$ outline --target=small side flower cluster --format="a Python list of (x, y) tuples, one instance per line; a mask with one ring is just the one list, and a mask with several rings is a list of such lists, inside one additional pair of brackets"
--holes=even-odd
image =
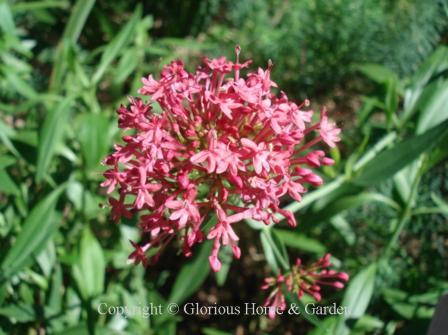
[(265, 278), (262, 290), (272, 290), (265, 302), (264, 306), (269, 308), (269, 317), (274, 318), (277, 311), (282, 311), (286, 309), (285, 297), (283, 292), (283, 288), (296, 295), (299, 300), (306, 294), (309, 295), (317, 301), (321, 301), (321, 286), (328, 286), (338, 289), (342, 289), (349, 278), (348, 274), (344, 272), (337, 272), (334, 270), (328, 269), (331, 265), (330, 259), (331, 255), (326, 253), (322, 258), (308, 266), (303, 266), (300, 258), (296, 259), (296, 264), (292, 266), (291, 271), (285, 274), (279, 274), (278, 276)]
[[(280, 208), (280, 198), (287, 195), (300, 202), (307, 185), (319, 186), (324, 181), (312, 169), (333, 164), (333, 160), (326, 157), (321, 145), (333, 147), (339, 139), (339, 130), (322, 109), (319, 120), (312, 121), (313, 111), (308, 110), (309, 100), (297, 106), (281, 91), (277, 96), (272, 90), (278, 86), (270, 79), (271, 63), (266, 70), (260, 68), (244, 77), (239, 74), (250, 62), (239, 63), (239, 48), (237, 48), (237, 59), (235, 63), (224, 58), (208, 59), (193, 73), (187, 72), (182, 61), (175, 61), (164, 67), (158, 81), (151, 75), (142, 79), (143, 86), (138, 93), (150, 97), (148, 103), (138, 98), (129, 98), (129, 106), (119, 107), (119, 127), (126, 131), (122, 144), (116, 144), (113, 152), (103, 162), (108, 168), (104, 175), (106, 179), (102, 184), (109, 194), (117, 190), (118, 197), (110, 197), (109, 201), (114, 221), (137, 215), (143, 237), (140, 245), (133, 243), (135, 250), (130, 257), (131, 262), (148, 264), (147, 253), (149, 249), (156, 251), (151, 261), (156, 260), (166, 245), (176, 237), (186, 257), (192, 254), (192, 247), (206, 239), (214, 240), (213, 249), (209, 258), (211, 269), (220, 271), (219, 249), (230, 244), (235, 258), (240, 258), (241, 251), (238, 246), (238, 237), (233, 228), (236, 223), (245, 219), (261, 221), (268, 225), (279, 222), (279, 215), (285, 217), (291, 226), (296, 226), (294, 214)], [(209, 228), (206, 224), (212, 215), (216, 215), (218, 221)]]

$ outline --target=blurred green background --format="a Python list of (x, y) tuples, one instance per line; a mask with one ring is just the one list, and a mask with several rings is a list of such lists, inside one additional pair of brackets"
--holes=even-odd
[[(448, 1), (405, 0), (289, 0), (106, 1), (82, 0), (0, 1), (0, 334), (303, 334), (425, 334), (439, 296), (448, 291), (448, 160)], [(270, 58), (274, 64), (272, 77), (289, 96), (299, 100), (309, 98), (315, 106), (326, 105), (344, 132), (341, 144), (330, 153), (337, 163), (322, 170), (326, 185), (309, 193), (300, 204), (286, 200), (284, 204), (295, 212), (300, 226), (292, 231), (283, 224), (267, 229), (241, 224), (237, 228), (243, 252), (242, 260), (234, 261), (223, 250), (224, 268), (217, 276), (208, 272), (209, 243), (195, 250), (195, 257), (189, 260), (169, 249), (159, 264), (146, 269), (126, 264), (131, 248), (128, 239), (138, 240), (138, 229), (132, 221), (116, 225), (109, 219), (103, 190), (98, 186), (102, 179), (101, 160), (119, 139), (115, 109), (138, 89), (142, 75), (155, 74), (169, 61), (180, 57), (192, 70), (203, 56), (234, 55), (234, 45), (241, 44), (243, 59), (252, 58), (255, 66), (265, 66)], [(197, 302), (203, 305), (241, 305), (247, 302), (263, 303), (262, 278), (272, 274), (281, 262), (296, 259), (313, 260), (327, 252), (332, 253), (335, 266), (351, 275), (350, 285), (340, 292), (328, 292), (322, 306), (336, 302), (348, 307), (350, 312), (342, 316), (284, 316), (272, 321), (265, 316), (184, 316), (99, 315), (97, 308), (102, 302), (112, 306)]]

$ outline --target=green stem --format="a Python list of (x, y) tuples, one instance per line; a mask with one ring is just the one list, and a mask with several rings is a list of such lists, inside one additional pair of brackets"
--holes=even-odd
[(263, 234), (265, 235), (277, 259), (284, 270), (288, 270), (290, 269), (290, 265), (289, 264), (278, 249), (271, 235), (271, 231), (267, 230), (263, 230), (262, 233)]
[(421, 207), (419, 208), (418, 208), (413, 211), (412, 210), (412, 215), (417, 215), (434, 214), (446, 214), (446, 211), (443, 210), (438, 207)]
[(353, 168), (353, 171), (356, 171), (360, 169), (364, 166), (371, 160), (382, 150), (390, 144), (395, 140), (397, 136), (397, 132), (391, 132), (384, 137), (379, 141), (365, 154), (357, 161)]
[(382, 257), (381, 255), (381, 260), (386, 261), (390, 258), (393, 248), (396, 244), (399, 238), (407, 223), (409, 222), (412, 215), (412, 208), (415, 197), (417, 193), (419, 183), (423, 174), (424, 158), (419, 161), (420, 165), (419, 168), (411, 187), (411, 191), (407, 200), (406, 205), (401, 213), (399, 221), (391, 238), (385, 248)]

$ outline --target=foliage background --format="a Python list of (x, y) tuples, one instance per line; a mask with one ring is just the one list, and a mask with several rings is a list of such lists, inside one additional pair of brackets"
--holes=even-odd
[[(335, 0), (193, 1), (170, 0), (155, 2), (88, 0), (0, 1), (0, 333), (11, 334), (105, 333), (130, 334), (297, 334), (360, 334), (423, 334), (426, 330), (438, 299), (448, 288), (447, 168), (448, 142), (448, 50), (446, 45), (448, 4), (446, 0), (350, 1)], [(128, 239), (138, 240), (138, 232), (133, 221), (115, 225), (109, 219), (103, 190), (99, 189), (102, 167), (98, 164), (118, 139), (115, 109), (137, 90), (143, 75), (158, 72), (163, 64), (181, 57), (192, 69), (202, 56), (233, 55), (234, 44), (241, 44), (243, 58), (253, 58), (255, 65), (264, 66), (269, 58), (274, 61), (273, 79), (289, 94), (297, 99), (310, 98), (315, 106), (327, 105), (343, 131), (342, 145), (331, 153), (337, 164), (324, 170), (326, 186), (307, 195), (301, 203), (284, 202), (295, 211), (300, 225), (294, 232), (281, 225), (267, 230), (252, 222), (238, 227), (244, 254), (240, 261), (232, 262), (230, 256), (220, 274), (213, 276), (205, 265), (210, 245), (204, 244), (190, 261), (170, 250), (159, 265), (146, 269), (125, 264), (131, 249)], [(324, 306), (334, 302), (350, 307), (351, 313), (341, 317), (282, 317), (272, 321), (263, 316), (155, 316), (148, 318), (98, 315), (97, 304), (139, 306), (152, 302), (165, 304), (169, 302), (232, 305), (254, 302), (261, 305), (265, 294), (258, 289), (263, 277), (297, 256), (310, 261), (327, 252), (332, 252), (335, 265), (351, 273), (351, 283), (343, 292), (328, 293)]]

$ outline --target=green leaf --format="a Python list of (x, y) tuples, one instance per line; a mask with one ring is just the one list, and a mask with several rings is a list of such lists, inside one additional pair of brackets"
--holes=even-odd
[(30, 85), (23, 79), (17, 75), (17, 73), (12, 71), (7, 68), (3, 71), (2, 72), (4, 73), (8, 83), (10, 87), (11, 87), (19, 94), (29, 99), (35, 99), (37, 96), (37, 94), (33, 87)]
[(430, 57), (429, 56), (411, 78), (411, 87), (420, 87), (424, 86), (429, 82), (431, 78), (440, 73), (448, 69), (448, 47), (444, 46), (439, 46)]
[(299, 312), (300, 310), (300, 315), (315, 326), (319, 326), (321, 322), (321, 320), (315, 314), (309, 313), (307, 311), (305, 303), (301, 300), (298, 300), (297, 295), (290, 292), (285, 292), (285, 295), (286, 299), (290, 305), (290, 307), (298, 308)]
[(1, 264), (2, 274), (1, 279), (5, 280), (21, 270), (29, 263), (31, 263), (33, 257), (37, 255), (42, 248), (46, 246), (46, 242), (48, 241), (55, 229), (54, 210), (57, 200), (65, 188), (64, 184), (50, 194), (35, 207), (33, 209), (25, 221), (22, 231), (19, 234), (15, 243), (9, 250), (5, 258)]
[[(417, 108), (420, 109), (420, 116), (418, 121), (417, 132), (418, 134), (422, 133), (428, 129), (435, 126), (444, 121), (448, 118), (448, 80), (441, 82), (437, 82), (427, 87), (421, 96), (421, 97), (417, 103)], [(426, 90), (431, 90), (430, 94), (425, 94)]]
[(9, 305), (4, 307), (0, 307), (0, 315), (4, 316), (12, 321), (21, 323), (33, 321), (36, 319), (36, 314), (32, 306), (20, 303), (22, 304)]
[(324, 196), (338, 189), (343, 185), (346, 179), (342, 176), (335, 179), (329, 183), (321, 187), (316, 190), (309, 193), (304, 196), (301, 202), (295, 202), (297, 201), (292, 202), (283, 209), (288, 210), (294, 213), (303, 208), (320, 199)]
[(358, 70), (371, 79), (384, 87), (386, 91), (385, 101), (384, 105), (387, 118), (389, 125), (392, 120), (393, 115), (397, 110), (398, 105), (398, 101), (399, 95), (402, 90), (398, 76), (393, 72), (387, 68), (381, 65), (373, 64), (365, 64), (357, 66)]
[(393, 179), (394, 185), (400, 199), (404, 204), (408, 200), (411, 193), (411, 189), (412, 181), (415, 179), (418, 168), (418, 161), (416, 161), (404, 168), (394, 175)]
[(130, 48), (124, 52), (123, 56), (121, 57), (116, 70), (114, 74), (114, 83), (120, 83), (124, 82), (137, 67), (139, 62), (139, 53), (137, 48)]
[(62, 39), (59, 44), (56, 52), (55, 61), (51, 75), (50, 82), (50, 89), (52, 90), (56, 89), (61, 82), (66, 66), (67, 60), (67, 55), (72, 47), (77, 41), (88, 17), (95, 3), (95, 0), (78, 0), (72, 10), (67, 24), (66, 24)]
[(338, 318), (334, 316), (330, 316), (321, 321), (319, 325), (312, 330), (309, 334), (310, 335), (332, 335), (336, 334), (335, 331), (336, 325), (337, 327)]
[(72, 275), (76, 282), (82, 297), (85, 300), (95, 297), (103, 292), (104, 285), (105, 271), (106, 266), (102, 248), (88, 227), (86, 227), (83, 232), (78, 248), (78, 253), (77, 258), (73, 267)]
[(388, 126), (391, 126), (391, 123), (394, 117), (397, 112), (399, 99), (399, 83), (397, 79), (392, 79), (387, 82), (386, 89), (385, 106), (385, 110), (388, 122)]
[(108, 117), (104, 114), (84, 114), (81, 118), (79, 129), (79, 136), (78, 138), (81, 145), (81, 149), (88, 172), (94, 170), (97, 172), (101, 160), (107, 154), (112, 136), (110, 124)]
[(265, 230), (260, 231), (260, 240), (263, 250), (263, 252), (267, 262), (272, 269), (273, 272), (278, 273), (280, 268), (271, 245), (268, 240), (268, 238), (266, 235)]
[(369, 204), (376, 202), (384, 204), (396, 210), (400, 209), (399, 205), (391, 199), (379, 193), (373, 192), (364, 192), (359, 194), (347, 196), (342, 197), (330, 203), (323, 208), (317, 210), (317, 212), (312, 215), (308, 219), (308, 221), (313, 222), (320, 222), (328, 220), (339, 214), (351, 209), (356, 208), (362, 205)]
[(171, 303), (175, 303), (180, 304), (190, 297), (202, 284), (208, 276), (210, 269), (208, 264), (208, 260), (212, 247), (212, 242), (207, 240), (201, 247), (192, 261), (183, 266), (177, 275), (168, 301)]
[(298, 233), (295, 231), (291, 231), (283, 229), (273, 229), (274, 234), (287, 246), (301, 250), (321, 255), (326, 252), (326, 247), (318, 241), (314, 239), (306, 237), (302, 234)]
[[(93, 219), (98, 217), (98, 209), (101, 205), (104, 200), (98, 196), (93, 195), (88, 189), (88, 185), (83, 184), (73, 179), (68, 182), (67, 190), (66, 194), (69, 200), (74, 204), (74, 208), (79, 211), (83, 213), (86, 217), (88, 219), (92, 218)], [(129, 243), (128, 239), (126, 241), (126, 247)]]
[(141, 16), (141, 8), (142, 7), (138, 6), (133, 15), (126, 24), (123, 28), (112, 41), (108, 44), (103, 53), (98, 67), (96, 71), (93, 76), (92, 80), (95, 84), (99, 82), (103, 76), (105, 72), (112, 62), (117, 56), (125, 47), (132, 39), (139, 20)]
[(367, 164), (365, 166), (357, 177), (355, 177), (353, 181), (361, 185), (375, 185), (394, 176), (396, 173), (415, 160), (423, 153), (429, 150), (439, 142), (442, 138), (448, 134), (448, 120), (447, 120), (437, 126), (428, 130), (424, 133), (405, 140), (397, 144), (393, 147), (379, 154)]
[(8, 150), (16, 156), (16, 157), (20, 157), (19, 153), (12, 143), (10, 139), (12, 137), (16, 134), (14, 130), (11, 127), (4, 123), (0, 119), (0, 139)]
[(58, 335), (83, 335), (93, 333), (91, 334), (100, 335), (121, 334), (125, 334), (127, 333), (119, 332), (112, 332), (111, 329), (106, 327), (99, 324), (95, 324), (94, 326), (94, 330), (89, 332), (89, 328), (88, 324), (84, 323), (81, 322), (75, 326), (67, 327), (62, 331), (53, 334)]
[(441, 46), (429, 57), (412, 77), (409, 84), (409, 87), (406, 91), (404, 97), (404, 105), (402, 117), (403, 123), (413, 115), (416, 110), (416, 104), (423, 97), (421, 96), (426, 89), (425, 86), (429, 83), (431, 79), (448, 69), (448, 48), (444, 46)]
[(0, 170), (0, 193), (11, 194), (16, 195), (20, 194), (20, 191), (18, 187), (5, 170)]
[(381, 329), (384, 327), (384, 322), (378, 318), (370, 315), (365, 315), (358, 319), (354, 326), (353, 331), (353, 333), (359, 334), (364, 334), (368, 332), (372, 332), (376, 330)]
[(355, 277), (351, 279), (344, 295), (342, 306), (346, 307), (346, 313), (339, 322), (337, 334), (348, 334), (348, 328), (344, 320), (353, 319), (358, 319), (363, 316), (370, 302), (373, 293), (376, 275), (377, 265), (378, 264), (374, 263), (369, 266), (358, 273)]
[(330, 221), (332, 225), (335, 229), (347, 243), (348, 245), (352, 245), (355, 243), (356, 239), (356, 235), (349, 223), (345, 218), (343, 215), (336, 215), (330, 219)]
[(35, 11), (43, 9), (54, 8), (60, 8), (64, 9), (68, 7), (68, 1), (54, 0), (43, 0), (45, 1), (40, 1), (22, 2), (13, 4), (11, 9), (15, 13), (20, 12), (31, 11)]
[(0, 27), (3, 31), (6, 34), (15, 35), (16, 33), (15, 25), (11, 11), (7, 1), (5, 0), (1, 0), (0, 3)]
[(49, 111), (46, 117), (40, 133), (36, 174), (36, 179), (38, 182), (42, 180), (48, 172), (49, 167), (55, 153), (57, 147), (60, 145), (63, 138), (65, 127), (67, 126), (72, 102), (72, 98), (65, 98), (57, 107)]
[(1, 155), (0, 158), (0, 169), (4, 169), (9, 166), (15, 163), (16, 161), (17, 160), (13, 157), (8, 155)]
[(54, 266), (56, 262), (56, 252), (54, 243), (51, 239), (47, 244), (47, 245), (37, 257), (37, 261), (43, 273), (46, 277), (50, 277), (51, 271)]
[(203, 328), (202, 331), (203, 334), (206, 335), (231, 335), (231, 333), (215, 329), (211, 328)]
[(403, 291), (395, 289), (383, 289), (383, 296), (385, 300), (394, 310), (396, 312), (404, 318), (409, 320), (414, 319), (429, 319), (434, 315), (435, 306), (437, 302), (437, 298), (432, 301), (429, 307), (427, 302), (423, 303), (412, 301), (416, 299)]
[(56, 313), (58, 313), (61, 311), (63, 302), (63, 297), (61, 294), (61, 287), (63, 287), (63, 276), (61, 267), (58, 263), (55, 268), (51, 277), (51, 283), (49, 292), (48, 297), (46, 303), (49, 308)]
[(219, 253), (219, 258), (222, 264), (220, 271), (215, 274), (216, 280), (218, 286), (223, 286), (225, 283), (227, 279), (233, 259), (232, 248), (231, 250), (230, 244), (226, 246), (221, 248), (220, 252)]
[(271, 230), (265, 229), (261, 231), (260, 236), (263, 249), (267, 260), (275, 272), (277, 272), (280, 267), (284, 269), (289, 269), (289, 261), (286, 249), (283, 243), (276, 235), (272, 234)]
[(448, 215), (448, 203), (445, 201), (440, 197), (436, 194), (435, 193), (431, 193), (431, 198), (438, 207), (447, 215)]
[(375, 64), (364, 64), (356, 66), (359, 71), (372, 80), (380, 84), (387, 85), (391, 82), (399, 82), (398, 78), (396, 74), (387, 68), (381, 65)]
[(70, 17), (65, 27), (63, 35), (64, 38), (67, 39), (73, 43), (76, 43), (95, 2), (95, 0), (78, 0), (75, 5), (71, 11)]

